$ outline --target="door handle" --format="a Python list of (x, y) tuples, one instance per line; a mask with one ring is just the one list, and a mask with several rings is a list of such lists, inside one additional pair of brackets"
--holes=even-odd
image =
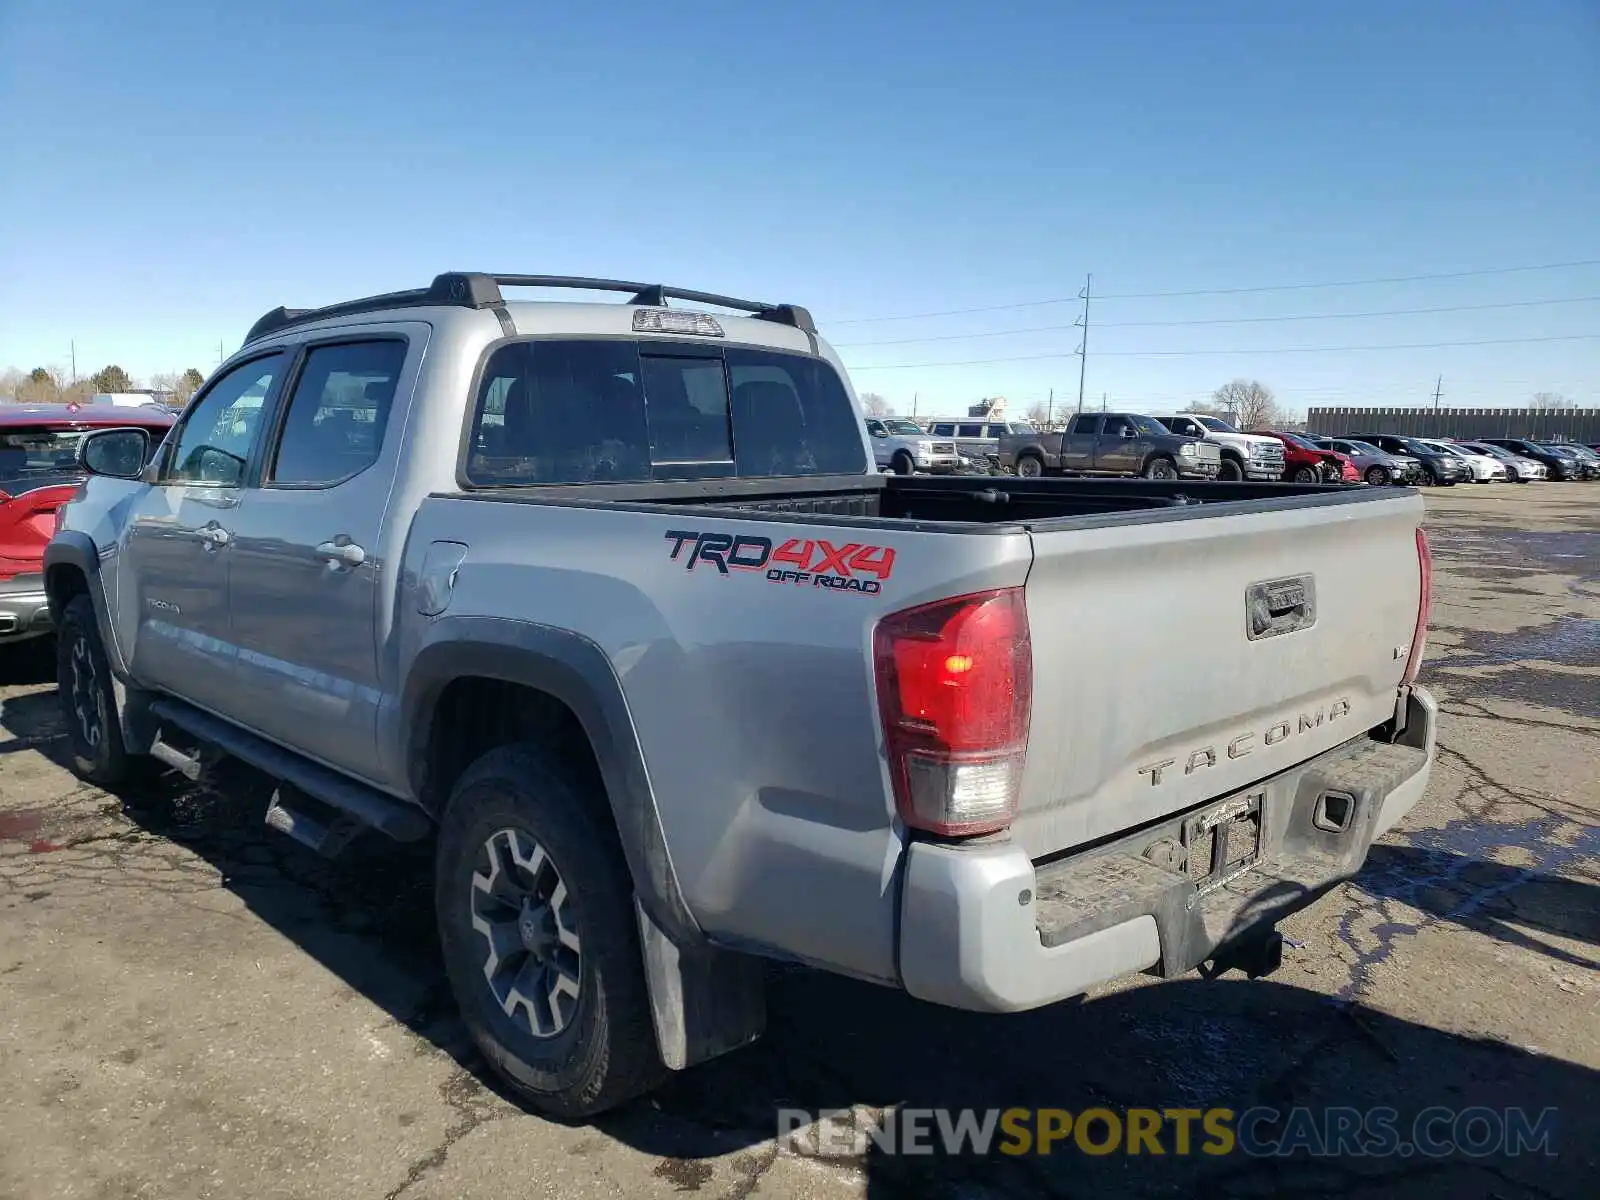
[(197, 532), (198, 538), (210, 548), (219, 548), (227, 545), (231, 539), (229, 531), (214, 523), (212, 523), (200, 528)]
[(321, 557), (329, 561), (330, 565), (352, 567), (362, 564), (365, 560), (365, 552), (363, 547), (352, 543), (341, 544), (333, 541), (328, 541), (317, 546), (316, 553)]

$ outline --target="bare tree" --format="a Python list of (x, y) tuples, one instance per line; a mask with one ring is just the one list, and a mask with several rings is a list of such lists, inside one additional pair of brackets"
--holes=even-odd
[(0, 401), (8, 401), (17, 399), (20, 391), (27, 378), (23, 372), (16, 368), (6, 368), (0, 375)]
[(1257, 380), (1236, 379), (1213, 392), (1213, 402), (1232, 418), (1237, 427), (1244, 430), (1271, 427), (1284, 421), (1284, 412), (1278, 405), (1271, 389)]
[(1542, 391), (1534, 393), (1531, 400), (1531, 407), (1542, 409), (1561, 409), (1576, 408), (1576, 403), (1561, 393), (1555, 392)]
[(18, 400), (27, 403), (55, 403), (61, 398), (62, 376), (58, 368), (35, 367), (19, 382), (15, 395)]
[(1050, 422), (1052, 415), (1048, 405), (1043, 402), (1036, 402), (1027, 409), (1026, 416), (1031, 423), (1038, 427), (1043, 428)]
[(870, 417), (881, 418), (893, 415), (893, 409), (881, 394), (869, 392), (860, 395), (859, 399), (864, 412)]

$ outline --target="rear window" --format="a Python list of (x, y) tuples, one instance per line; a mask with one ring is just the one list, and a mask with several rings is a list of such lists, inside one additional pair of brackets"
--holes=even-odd
[(76, 448), (85, 431), (44, 427), (0, 430), (0, 492), (16, 492), (58, 480), (77, 478), (80, 473), (76, 461)]
[(731, 347), (703, 350), (599, 339), (576, 341), (525, 341), (503, 345), (490, 356), (478, 390), (466, 467), (468, 482), (485, 486), (634, 482), (654, 479), (863, 473), (867, 468), (858, 419), (838, 374), (822, 360), (782, 352)]

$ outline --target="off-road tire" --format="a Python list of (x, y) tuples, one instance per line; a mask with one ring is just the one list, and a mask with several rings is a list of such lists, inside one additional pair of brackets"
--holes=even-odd
[[(585, 1119), (620, 1105), (652, 1088), (664, 1074), (654, 1035), (633, 902), (634, 888), (598, 782), (589, 781), (532, 745), (512, 745), (487, 752), (463, 773), (453, 790), (440, 826), (436, 855), (435, 908), (447, 973), (465, 1024), (486, 1059), (516, 1094), (532, 1107), (562, 1119)], [(555, 1033), (537, 1037), (527, 1019), (514, 1019), (500, 1003), (485, 974), (488, 942), (474, 925), (475, 875), (482, 875), (489, 841), (512, 829), (541, 847), (564, 887), (580, 946), (577, 965), (578, 993), (570, 1019)]]
[(130, 781), (136, 759), (126, 752), (112, 685), (112, 677), (91, 597), (82, 593), (67, 603), (55, 635), (58, 693), (63, 724), (68, 740), (71, 770), (82, 779), (104, 789)]

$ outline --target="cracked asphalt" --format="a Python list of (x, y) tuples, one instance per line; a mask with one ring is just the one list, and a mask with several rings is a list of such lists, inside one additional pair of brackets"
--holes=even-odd
[[(1365, 872), (1286, 923), (1286, 964), (1269, 980), (1137, 980), (1055, 1008), (1005, 1019), (942, 1011), (883, 989), (788, 967), (771, 971), (769, 1034), (751, 1049), (675, 1078), (655, 1097), (592, 1125), (564, 1126), (524, 1113), (501, 1095), (464, 1038), (442, 979), (428, 896), (428, 850), (361, 843), (332, 865), (263, 830), (263, 781), (226, 764), (202, 786), (162, 786), (119, 799), (79, 783), (62, 767), (62, 741), (45, 657), (7, 652), (0, 662), (0, 1197), (460, 1198), (506, 1194), (573, 1197), (1020, 1197), (1037, 1195), (1434, 1196), (1460, 1200), (1593, 1195), (1600, 1150), (1600, 485), (1461, 486), (1427, 494), (1437, 586), (1425, 679), (1442, 700), (1441, 757), (1425, 801), (1372, 852)], [(1025, 1158), (805, 1157), (775, 1145), (777, 1108), (1107, 1107), (1391, 1106), (1407, 1115), (1430, 1106), (1559, 1109), (1555, 1154), (1256, 1159), (1062, 1154)]]

